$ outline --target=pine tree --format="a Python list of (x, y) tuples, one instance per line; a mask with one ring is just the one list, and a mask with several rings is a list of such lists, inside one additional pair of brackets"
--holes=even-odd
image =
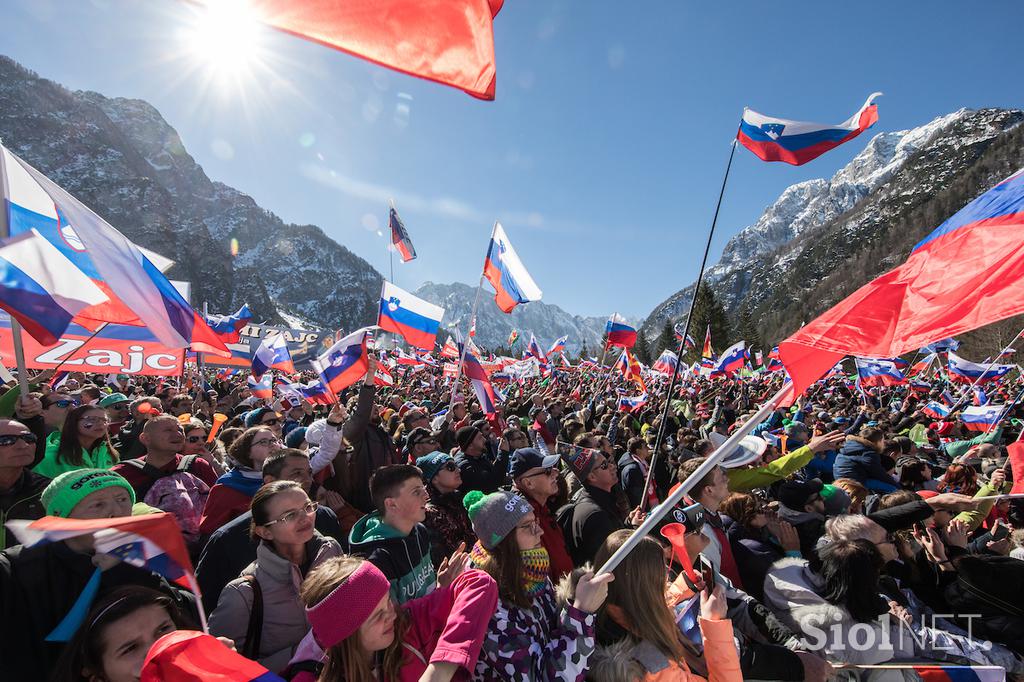
[(712, 344), (717, 353), (729, 346), (732, 339), (731, 326), (723, 307), (706, 284), (702, 284), (695, 295), (690, 331), (690, 335), (696, 340), (696, 348), (686, 355), (696, 358), (700, 356), (703, 346), (704, 338), (709, 325), (711, 330)]
[(636, 341), (632, 351), (639, 361), (647, 365), (651, 364), (650, 352), (644, 331), (640, 329), (637, 334)]
[(581, 360), (587, 358), (589, 354), (589, 350), (586, 341), (583, 341), (581, 348), (577, 357), (577, 360)]
[(746, 347), (748, 350), (753, 349), (763, 350), (762, 341), (756, 326), (754, 324), (748, 307), (744, 306), (740, 310), (738, 322), (738, 332), (742, 340), (746, 341)]
[(671, 319), (667, 319), (659, 336), (657, 342), (658, 349), (651, 349), (656, 350), (660, 353), (666, 349), (676, 351), (678, 347), (678, 343), (675, 337), (673, 325)]

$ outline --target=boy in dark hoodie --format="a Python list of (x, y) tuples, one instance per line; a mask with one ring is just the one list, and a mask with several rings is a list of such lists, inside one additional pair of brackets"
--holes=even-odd
[(427, 528), (423, 525), (425, 510), (429, 497), (419, 468), (403, 464), (386, 466), (377, 470), (370, 479), (371, 496), (377, 510), (361, 518), (351, 530), (349, 538), (351, 553), (366, 558), (381, 570), (391, 583), (390, 593), (395, 602), (400, 605), (410, 600), (424, 596), (433, 590), (437, 581), (437, 573), (431, 559), (431, 545)]

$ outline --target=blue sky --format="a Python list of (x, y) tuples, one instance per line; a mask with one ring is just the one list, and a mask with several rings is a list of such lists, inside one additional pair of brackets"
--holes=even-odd
[(577, 314), (642, 316), (695, 277), (731, 141), (745, 105), (769, 115), (830, 123), (846, 120), (872, 91), (882, 91), (879, 122), (871, 132), (803, 167), (763, 163), (742, 149), (738, 150), (712, 250), (712, 263), (729, 237), (754, 220), (790, 183), (829, 176), (861, 150), (872, 132), (910, 128), (962, 107), (1024, 107), (1022, 79), (1016, 70), (1024, 8), (1020, 2), (954, 3), (734, 3), (508, 0), (496, 20), (497, 96), (494, 102), (479, 101), (455, 90), (402, 75), (270, 30), (259, 34), (262, 61), (253, 78), (226, 84), (186, 46), (194, 9), (178, 0), (7, 0), (2, 53), (70, 88), (147, 100), (159, 109), (209, 176), (242, 190), (289, 222), (315, 224), (387, 275), (386, 199), (394, 198), (421, 257), (409, 264), (395, 263), (395, 280), (407, 289), (426, 281), (477, 283), (493, 220), (499, 219), (548, 301)]

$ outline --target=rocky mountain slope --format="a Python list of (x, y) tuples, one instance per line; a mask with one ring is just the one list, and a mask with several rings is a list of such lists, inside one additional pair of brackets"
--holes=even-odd
[[(719, 262), (707, 271), (706, 280), (733, 319), (746, 306), (765, 342), (775, 342), (869, 280), (902, 261), (915, 243), (960, 207), (1023, 164), (1024, 112), (1016, 110), (959, 110), (911, 130), (877, 133), (854, 159), (830, 179), (809, 180), (789, 187), (756, 221), (730, 239)], [(677, 320), (685, 316), (693, 296), (692, 284), (656, 306), (643, 325), (650, 336), (661, 330), (666, 319)]]

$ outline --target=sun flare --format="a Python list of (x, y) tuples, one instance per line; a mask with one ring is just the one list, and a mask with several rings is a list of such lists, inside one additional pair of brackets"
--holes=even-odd
[(187, 47), (193, 59), (217, 78), (237, 81), (253, 68), (261, 58), (261, 37), (262, 27), (252, 9), (245, 0), (209, 0), (198, 12), (193, 23), (185, 33)]

